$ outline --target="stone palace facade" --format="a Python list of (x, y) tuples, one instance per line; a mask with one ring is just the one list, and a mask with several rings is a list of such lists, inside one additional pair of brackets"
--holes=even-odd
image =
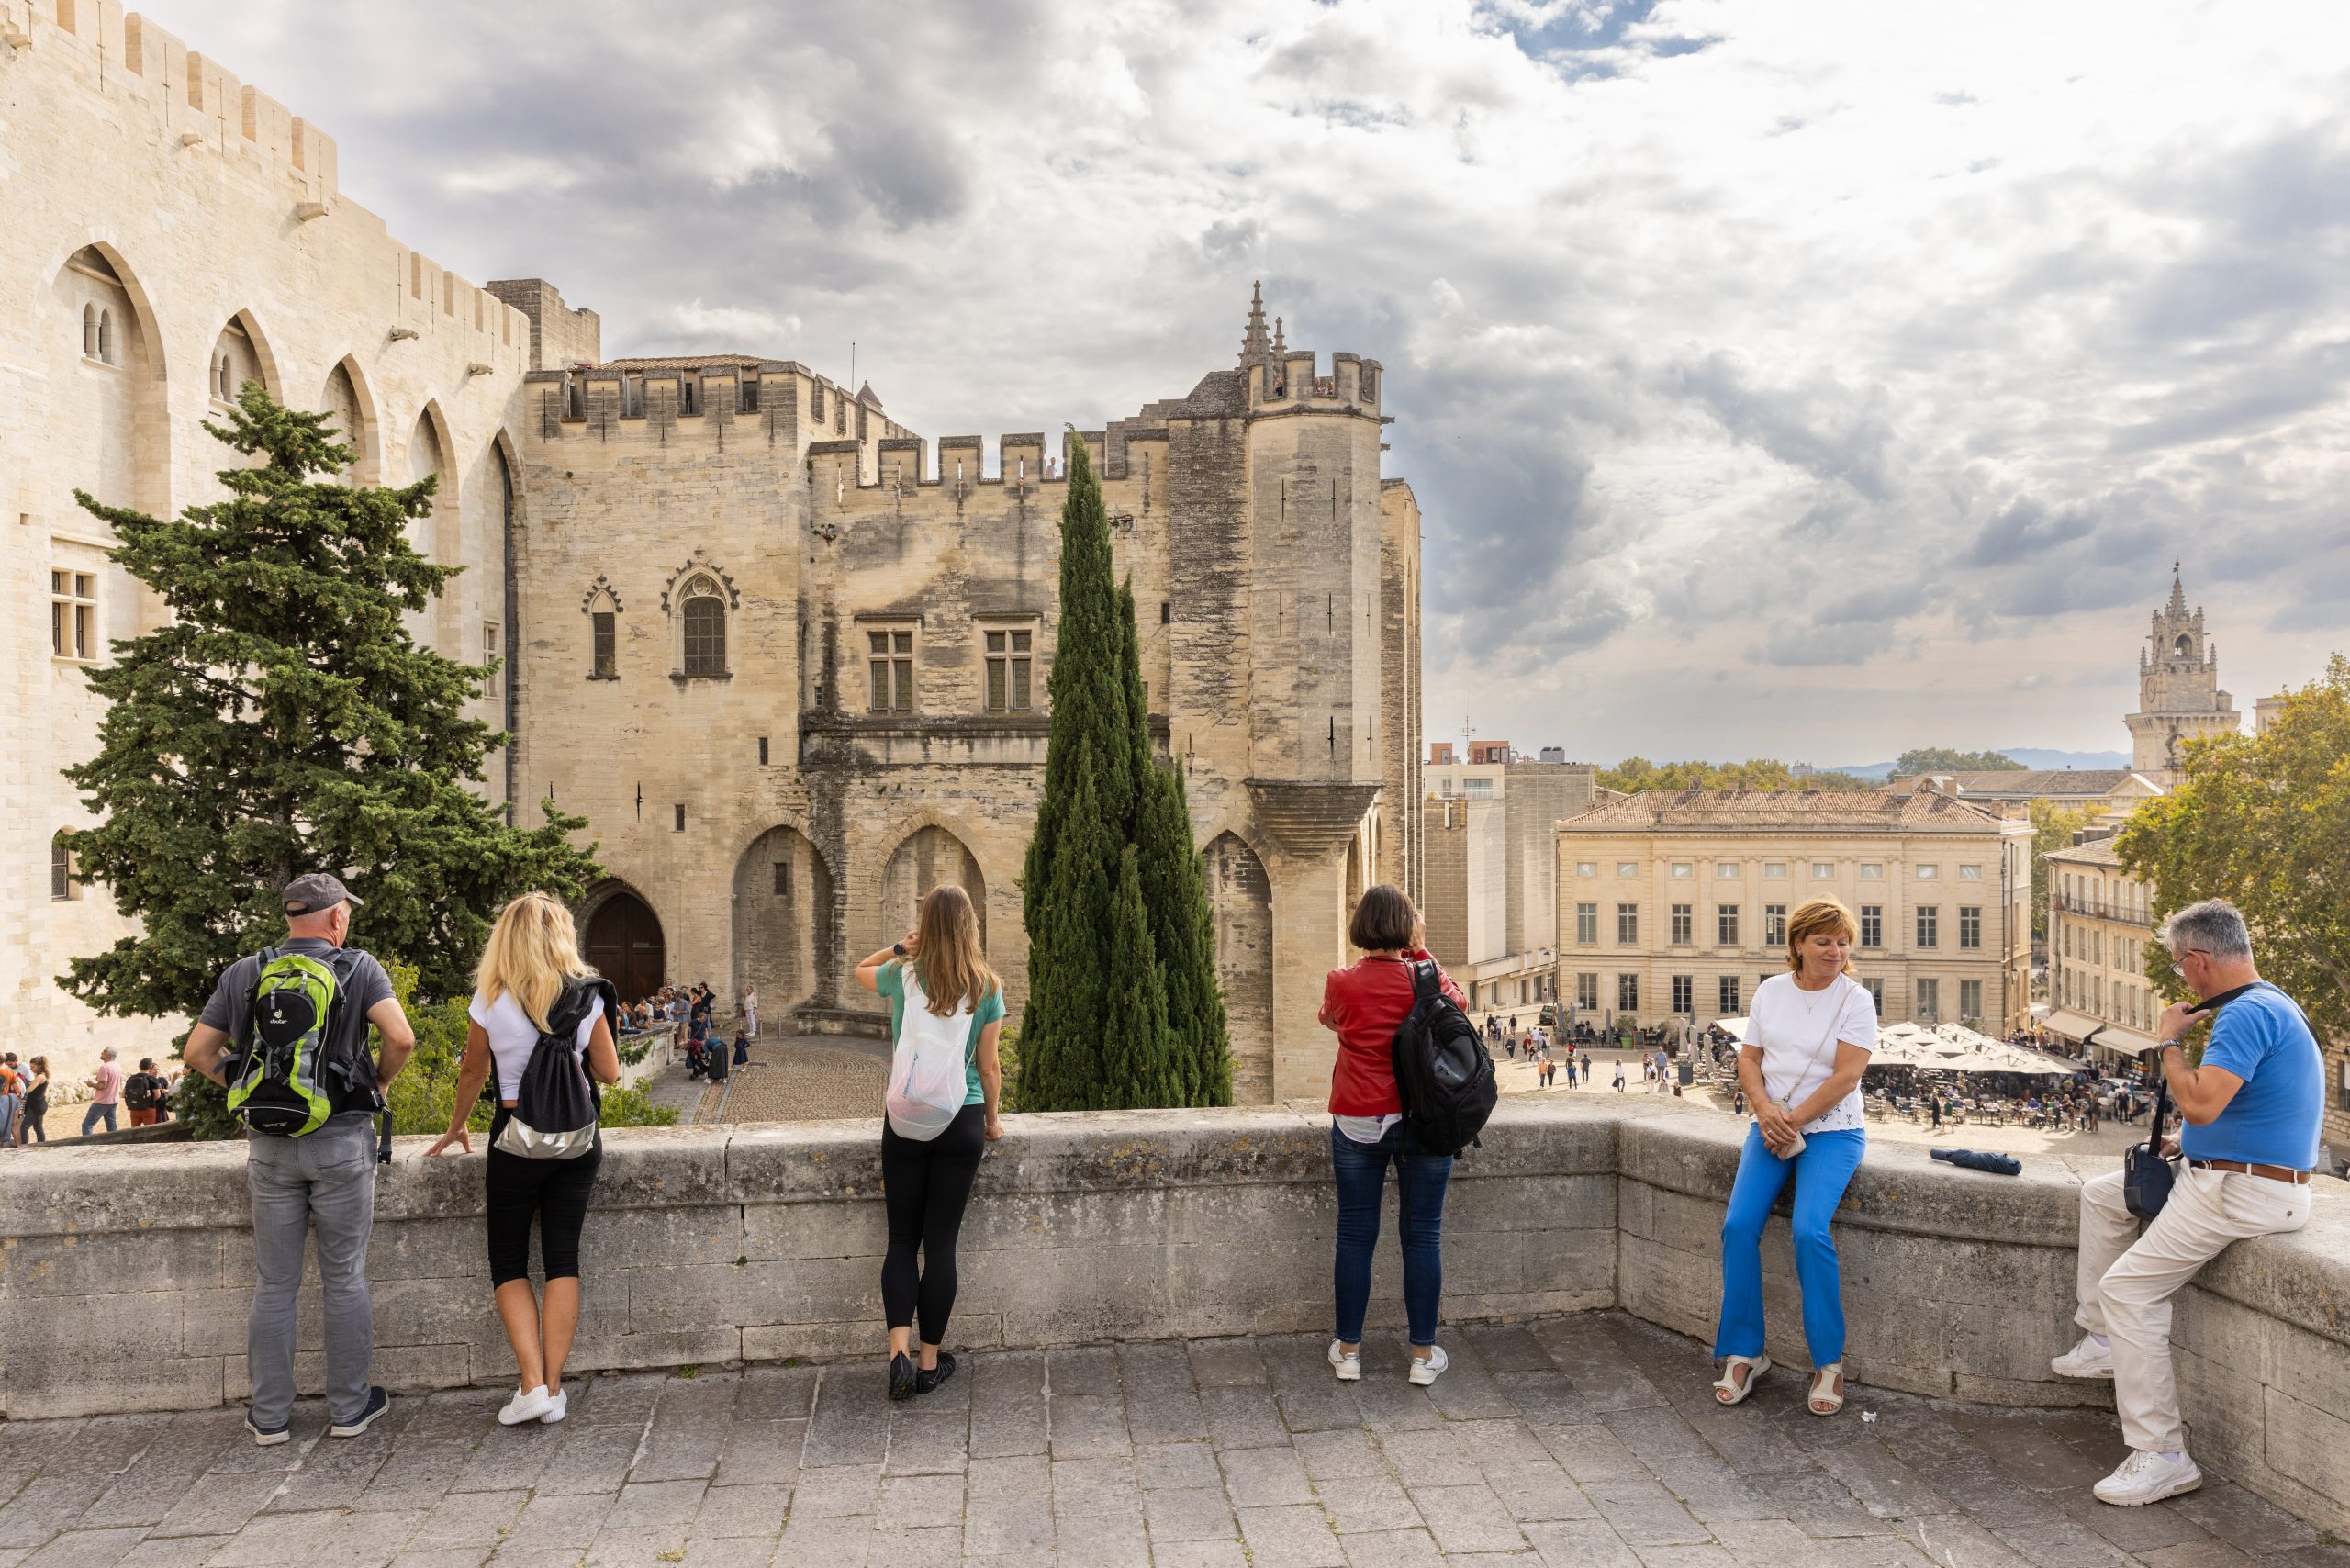
[(1046, 754), (1067, 442), (1083, 439), (1102, 476), (1119, 573), (1132, 577), (1155, 736), (1187, 776), (1194, 826), (1206, 855), (1242, 1099), (1315, 1092), (1331, 1048), (1313, 1016), (1354, 897), (1374, 880), (1420, 890), (1419, 512), (1408, 486), (1382, 473), (1383, 388), (1377, 361), (1291, 347), (1252, 303), (1237, 361), (1207, 370), (1189, 391), (1091, 431), (927, 441), (889, 418), (869, 386), (852, 391), (797, 362), (753, 355), (604, 360), (599, 320), (536, 278), (475, 285), (404, 245), (339, 191), (333, 140), (156, 27), (100, 0), (36, 0), (8, 6), (0, 64), (0, 507), (7, 546), (9, 813), (0, 868), (22, 891), (0, 910), (0, 994), (63, 1077), (109, 1042), (134, 1056), (162, 1044), (152, 1022), (97, 1019), (51, 979), (127, 929), (102, 894), (74, 879), (70, 834), (85, 818), (57, 767), (90, 751), (97, 711), (81, 674), (117, 639), (157, 624), (161, 607), (114, 566), (73, 487), (163, 516), (214, 497), (229, 454), (199, 427), (248, 378), (289, 404), (336, 412), (364, 482), (440, 476), (440, 501), (418, 547), (467, 569), (416, 631), (450, 656), (505, 661), (481, 711), (515, 735), (489, 776), (524, 821), (547, 796), (588, 816), (610, 878), (582, 902), (590, 955), (632, 993), (668, 979), (757, 991), (767, 1019), (836, 1014), (848, 961), (905, 930), (921, 893), (943, 879), (970, 888), (1016, 1006), (1025, 988), (1019, 876)]

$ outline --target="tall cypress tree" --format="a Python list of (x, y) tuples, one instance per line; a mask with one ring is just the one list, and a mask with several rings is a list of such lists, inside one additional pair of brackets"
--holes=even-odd
[(1230, 1062), (1204, 886), (1179, 778), (1153, 757), (1131, 584), (1113, 586), (1113, 563), (1101, 491), (1083, 442), (1070, 446), (1068, 495), (1062, 513), (1061, 617), (1051, 681), (1052, 727), (1044, 794), (1027, 858), (1023, 894), (1030, 939), (1030, 993), (1020, 1036), (1020, 1098), (1024, 1110), (1230, 1103)]
[[(495, 666), (465, 666), (416, 644), (401, 616), (424, 610), (459, 569), (430, 563), (408, 543), (408, 523), (431, 514), (433, 479), (394, 489), (336, 483), (351, 458), (319, 414), (285, 409), (250, 382), (215, 437), (260, 464), (220, 471), (229, 497), (167, 521), (75, 495), (119, 540), (113, 557), (164, 601), (170, 622), (114, 647), (114, 661), (88, 673), (92, 689), (107, 700), (95, 756), (63, 771), (101, 822), (73, 835), (81, 876), (103, 884), (141, 930), (72, 964), (59, 984), (105, 1014), (157, 1016), (196, 1013), (228, 963), (284, 933), (281, 888), (302, 870), (335, 871), (364, 902), (352, 940), (383, 958), (415, 965), (427, 997), (462, 994), (496, 910), (525, 889), (576, 894), (598, 868), (566, 835), (587, 824), (547, 805), (543, 826), (520, 830), (479, 790), (487, 754), (508, 740), (465, 712)], [(191, 1076), (200, 1113), (218, 1091)]]

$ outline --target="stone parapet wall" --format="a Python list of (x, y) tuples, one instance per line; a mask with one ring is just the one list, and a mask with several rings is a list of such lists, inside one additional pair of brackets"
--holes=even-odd
[[(1326, 1117), (1304, 1108), (1014, 1117), (984, 1167), (962, 1239), (955, 1346), (990, 1349), (1326, 1328), (1332, 1221)], [(843, 1123), (612, 1131), (582, 1258), (587, 1289), (576, 1370), (870, 1354), (881, 1338), (877, 1280), (884, 1234), (875, 1126)], [(0, 1395), (8, 1417), (206, 1407), (242, 1397), (251, 1261), (241, 1148), (216, 1146), (59, 1148), (10, 1159), (0, 1171)], [(1446, 1215), (1446, 1319), (1459, 1323), (1613, 1305), (1699, 1338), (1710, 1338), (1718, 1295), (1718, 1232), (1741, 1128), (1683, 1106), (1507, 1101), (1455, 1175)], [(1857, 1383), (2012, 1405), (2109, 1404), (2109, 1386), (2052, 1379), (2046, 1361), (2070, 1342), (2076, 1177), (2044, 1160), (2016, 1180), (1953, 1170), (1907, 1147), (1878, 1145), (1855, 1179), (1838, 1223)], [(2176, 1327), (2180, 1380), (2198, 1451), (2220, 1472), (2318, 1523), (2350, 1524), (2350, 1201), (2327, 1183), (2307, 1232), (2238, 1245), (2184, 1295)], [(399, 1391), (502, 1383), (512, 1363), (488, 1298), (478, 1159), (424, 1161), (420, 1137), (380, 1179), (372, 1261), (380, 1379)], [(1774, 1225), (1764, 1246), (1774, 1358), (1807, 1366), (1786, 1235)], [(1373, 1332), (1401, 1332), (1392, 1197), (1372, 1295)], [(316, 1289), (303, 1297), (300, 1374), (313, 1387), (321, 1370)]]

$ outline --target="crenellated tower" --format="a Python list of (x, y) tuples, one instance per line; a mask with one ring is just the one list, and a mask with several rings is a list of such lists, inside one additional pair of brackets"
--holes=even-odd
[(2190, 613), (2185, 597), (2178, 561), (2174, 562), (2174, 581), (2167, 602), (2153, 612), (2148, 644), (2140, 654), (2141, 709), (2124, 719), (2133, 741), (2133, 769), (2165, 785), (2177, 780), (2177, 747), (2183, 739), (2239, 732), (2242, 722), (2230, 693), (2219, 689), (2216, 647), (2207, 640), (2203, 610), (2199, 605)]

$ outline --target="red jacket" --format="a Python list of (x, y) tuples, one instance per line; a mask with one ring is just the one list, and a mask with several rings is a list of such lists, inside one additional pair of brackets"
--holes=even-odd
[[(1328, 1110), (1335, 1115), (1370, 1116), (1400, 1114), (1402, 1108), (1393, 1072), (1392, 1053), (1395, 1031), (1415, 1005), (1411, 964), (1404, 958), (1365, 958), (1351, 966), (1328, 971), (1319, 1021), (1339, 1036)], [(1440, 989), (1466, 1012), (1468, 999), (1438, 965)], [(1422, 950), (1409, 957), (1434, 962), (1429, 954)]]

